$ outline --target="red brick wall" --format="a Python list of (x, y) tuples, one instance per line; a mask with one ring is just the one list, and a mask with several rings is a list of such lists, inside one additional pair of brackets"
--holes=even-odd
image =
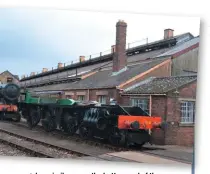
[(194, 126), (190, 126), (188, 127), (180, 127), (177, 133), (178, 134), (177, 139), (177, 145), (184, 146), (191, 146), (191, 148), (194, 144)]
[[(107, 105), (109, 102), (110, 98), (118, 98), (118, 94), (116, 89), (114, 88), (112, 89), (90, 89), (89, 92), (89, 100), (96, 101), (98, 101), (98, 97), (96, 93), (100, 91), (107, 92), (108, 92), (107, 99)], [(75, 94), (71, 97), (76, 100), (78, 99), (77, 92), (86, 92), (85, 99), (86, 100), (88, 100), (88, 90), (72, 90), (68, 92), (72, 92)]]
[(165, 143), (168, 145), (172, 145), (176, 144), (177, 140), (177, 132), (179, 128), (179, 121), (180, 113), (179, 115), (180, 103), (179, 104), (178, 99), (169, 97), (167, 99), (167, 120), (166, 118), (167, 124), (168, 122), (167, 128), (165, 132)]
[[(152, 104), (151, 115), (154, 116), (161, 116), (164, 121), (166, 118), (166, 101), (168, 99), (164, 96), (152, 96)], [(165, 144), (164, 131), (162, 130), (156, 130), (152, 132), (152, 141), (154, 144), (163, 145)]]
[[(169, 124), (165, 134), (165, 140), (166, 144), (173, 144), (187, 146), (193, 146), (194, 142), (194, 125), (184, 125), (180, 124), (181, 113), (180, 106), (180, 102), (178, 99), (174, 98), (171, 96), (169, 96), (167, 100), (167, 121)], [(187, 98), (191, 99), (195, 99), (196, 97), (196, 91), (197, 83), (195, 82), (193, 83), (192, 83), (183, 87), (183, 88), (179, 90), (179, 94), (178, 98), (183, 98), (187, 99)]]
[(107, 91), (108, 93), (106, 100), (107, 99), (106, 103), (107, 101), (107, 104), (109, 104), (110, 98), (117, 98), (117, 90), (113, 88), (114, 89), (98, 89), (90, 90), (90, 100), (93, 100), (98, 101), (98, 95), (97, 97), (96, 92), (103, 91)]
[(118, 97), (118, 101), (120, 105), (127, 106), (131, 105), (130, 104), (130, 96), (123, 96), (119, 95)]
[(194, 82), (188, 85), (183, 87), (179, 92), (180, 92), (180, 96), (182, 97), (191, 98), (196, 98), (197, 83), (197, 82), (198, 81)]

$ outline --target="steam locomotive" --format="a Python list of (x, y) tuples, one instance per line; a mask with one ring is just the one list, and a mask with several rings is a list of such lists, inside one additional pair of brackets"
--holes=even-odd
[[(119, 105), (103, 105), (92, 103), (86, 103), (72, 100), (72, 99), (53, 98), (49, 98), (48, 95), (54, 92), (48, 92), (46, 96), (42, 97), (39, 95), (31, 93), (27, 91), (21, 94), (23, 99), (19, 103), (19, 108), (23, 116), (27, 121), (31, 129), (41, 123), (45, 130), (48, 132), (59, 129), (69, 134), (69, 135), (78, 134), (85, 139), (100, 138), (108, 141), (114, 145), (119, 145), (128, 146), (132, 144), (143, 146), (145, 143), (150, 142), (150, 130), (159, 129), (164, 129), (164, 124), (160, 116), (150, 116), (139, 107), (123, 107)], [(63, 93), (57, 91), (56, 93)]]
[(12, 120), (16, 122), (19, 122), (21, 118), (21, 116), (18, 109), (18, 99), (20, 95), (20, 87), (17, 85), (13, 83), (9, 83), (7, 84), (0, 84), (0, 119), (3, 120)]

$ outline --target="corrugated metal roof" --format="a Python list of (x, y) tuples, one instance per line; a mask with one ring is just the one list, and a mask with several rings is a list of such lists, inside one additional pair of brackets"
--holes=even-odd
[[(120, 77), (116, 78), (115, 78), (111, 76), (112, 72), (111, 73), (112, 65), (112, 61), (109, 60), (109, 61), (92, 65), (87, 66), (80, 68), (78, 68), (78, 73), (84, 71), (96, 69), (102, 66), (104, 66), (101, 71), (100, 71), (88, 78), (75, 83), (71, 82), (67, 83), (63, 83), (56, 85), (48, 85), (49, 89), (55, 90), (60, 89), (60, 86), (62, 89), (73, 88), (94, 88), (115, 86), (119, 85), (122, 81)], [(124, 74), (122, 78), (126, 80), (127, 79), (134, 77), (137, 73), (142, 73), (139, 71), (135, 70), (134, 66), (132, 69), (131, 65), (140, 66), (145, 63), (149, 61), (156, 61), (157, 58), (170, 57), (171, 55), (176, 53), (195, 44), (199, 42), (199, 37), (189, 40), (192, 36), (188, 33), (174, 37), (178, 38), (179, 42), (182, 42), (175, 46), (169, 48), (165, 48), (146, 52), (137, 54), (136, 55), (128, 56), (128, 66), (130, 66), (130, 69)], [(67, 78), (70, 74), (71, 75), (75, 74), (75, 69), (73, 70), (69, 70), (66, 72), (62, 72), (57, 75), (57, 74), (53, 75), (49, 77), (44, 77), (43, 79), (39, 78), (43, 81), (45, 80), (47, 84), (48, 83), (49, 79), (54, 80), (63, 78)], [(39, 79), (33, 79), (33, 80), (27, 82), (28, 85), (40, 83)], [(105, 82), (98, 82), (102, 77), (103, 81), (107, 78), (108, 80)], [(46, 86), (44, 87), (40, 87), (36, 89), (44, 89), (48, 87)], [(93, 82), (87, 82), (87, 79), (91, 79), (89, 80)], [(96, 80), (92, 79), (90, 78), (96, 78)], [(146, 60), (148, 59), (152, 58), (151, 59), (153, 60)], [(183, 43), (183, 41), (187, 41)]]
[(180, 87), (193, 81), (197, 79), (197, 75), (193, 75), (189, 76), (179, 76), (165, 77), (161, 77), (157, 78), (153, 77), (149, 78), (142, 82), (126, 89), (124, 90), (124, 94), (163, 94)]
[(198, 43), (199, 43), (200, 39), (201, 38), (198, 37), (194, 38), (188, 41), (181, 44), (177, 45), (173, 47), (171, 47), (173, 48), (169, 50), (164, 53), (157, 56), (155, 57), (158, 57), (169, 56), (181, 51), (194, 45)]
[[(164, 53), (164, 52), (169, 50), (174, 47), (163, 49), (162, 49), (149, 52), (141, 53), (137, 55), (129, 56), (128, 58), (128, 62), (135, 61), (143, 60), (143, 59), (155, 57), (159, 55), (160, 54)], [(177, 43), (185, 42), (193, 37), (190, 33), (185, 33), (183, 34), (177, 35), (172, 38), (168, 39), (169, 40), (176, 39), (178, 41)], [(146, 44), (146, 46), (166, 41), (167, 40), (162, 39), (161, 40), (157, 40), (157, 41)], [(107, 60), (104, 62), (109, 62), (112, 56), (110, 53), (109, 55), (105, 56), (104, 60)], [(99, 60), (97, 61), (96, 61), (99, 66), (100, 64), (99, 62), (103, 59), (100, 57), (92, 59), (91, 62), (92, 61)], [(42, 74), (38, 74), (33, 77), (26, 77), (25, 80), (28, 79), (32, 78), (33, 80), (36, 77), (43, 75), (43, 72)], [(74, 67), (75, 66), (74, 70), (75, 68), (76, 70), (76, 65), (72, 64), (73, 65), (69, 65), (70, 68), (70, 66)], [(91, 66), (89, 65), (83, 67), (85, 70), (85, 68)], [(47, 72), (46, 75), (49, 75), (50, 73), (51, 72)], [(90, 61), (90, 60), (84, 61), (83, 64), (86, 62)], [(141, 46), (137, 46), (137, 47), (141, 47), (145, 45), (139, 45)], [(60, 72), (56, 70), (55, 70), (53, 70), (57, 72), (58, 73)], [(70, 71), (66, 69), (65, 71)], [(21, 81), (23, 80), (22, 78)], [(76, 64), (78, 64), (77, 62)], [(107, 59), (108, 58), (110, 59)]]
[(45, 86), (36, 88), (36, 91), (49, 90), (58, 90), (77, 89), (85, 89), (104, 88), (110, 88), (115, 87), (128, 80), (135, 76), (140, 74), (163, 62), (167, 59), (158, 59), (156, 60), (152, 60), (145, 62), (141, 62), (143, 63), (133, 66), (129, 66), (127, 70), (117, 75), (113, 76), (112, 73), (112, 69), (98, 71), (98, 72), (82, 80), (76, 82), (59, 84)]

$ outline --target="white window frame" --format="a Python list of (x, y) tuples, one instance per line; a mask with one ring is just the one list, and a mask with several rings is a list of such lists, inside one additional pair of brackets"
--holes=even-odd
[(78, 100), (81, 101), (85, 101), (85, 95), (78, 95)]
[(150, 108), (149, 103), (149, 99), (145, 98), (131, 98), (131, 106), (135, 106), (139, 107), (143, 110), (149, 114), (149, 106)]
[(107, 96), (103, 95), (99, 95), (98, 98), (98, 102), (102, 104), (107, 104)]
[(195, 101), (181, 101), (180, 112), (181, 110), (180, 119), (181, 124), (194, 124), (195, 114)]

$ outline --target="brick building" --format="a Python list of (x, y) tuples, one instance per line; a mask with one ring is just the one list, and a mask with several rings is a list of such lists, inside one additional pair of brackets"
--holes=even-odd
[[(164, 35), (162, 36), (164, 39), (130, 48), (125, 50), (126, 40), (126, 29), (127, 25), (124, 21), (119, 21), (116, 26), (117, 31), (116, 38), (116, 44), (112, 46), (111, 53), (109, 54), (102, 55), (102, 52), (99, 57), (91, 58), (87, 59), (86, 57), (82, 56), (79, 57), (79, 62), (73, 63), (71, 65), (67, 65), (64, 63), (58, 63), (58, 67), (55, 69), (51, 69), (43, 68), (42, 72), (37, 74), (35, 72), (31, 72), (30, 76), (23, 75), (20, 81), (21, 87), (31, 88), (35, 88), (41, 86), (45, 86), (54, 84), (59, 83), (59, 84), (68, 82), (71, 83), (72, 81), (79, 80), (82, 75), (85, 75), (104, 68), (108, 69), (109, 68), (114, 70), (113, 72), (125, 70), (126, 66), (136, 65), (140, 64), (145, 61), (152, 61), (157, 58), (177, 58), (172, 61), (173, 65), (172, 70), (172, 74), (182, 74), (192, 72), (197, 72), (198, 51), (199, 43), (199, 37), (195, 37), (189, 33), (185, 33), (180, 35), (174, 36), (173, 34), (173, 30), (169, 29), (164, 30)], [(112, 69), (114, 68), (117, 70)]]
[[(149, 80), (151, 77), (168, 78), (169, 84), (173, 85), (173, 78), (177, 83), (180, 80), (180, 84), (186, 83), (187, 84), (192, 76), (197, 73), (199, 37), (195, 37), (188, 33), (183, 34), (176, 36), (173, 35), (173, 29), (168, 29), (164, 30), (163, 39), (150, 43), (127, 49), (126, 48), (126, 40), (127, 24), (123, 21), (118, 21), (116, 25), (116, 43), (112, 47), (112, 53), (92, 59), (86, 60), (84, 56), (80, 56), (80, 62), (66, 66), (63, 64), (59, 63), (57, 69), (47, 70), (49, 69), (43, 68), (43, 73), (37, 74), (32, 73), (29, 77), (23, 77), (20, 82), (21, 86), (32, 91), (48, 91), (61, 90), (65, 92), (64, 97), (71, 98), (78, 100), (91, 100), (106, 104), (109, 104), (110, 99), (113, 98), (120, 104), (125, 105), (134, 105), (134, 103), (129, 99), (132, 94), (123, 93), (134, 86)], [(164, 117), (166, 121), (170, 120), (170, 116), (171, 111), (169, 109), (172, 104), (172, 98), (170, 98), (170, 92), (164, 91), (166, 94), (157, 96), (152, 94), (152, 97), (154, 108), (149, 111), (152, 115), (157, 114)], [(174, 125), (165, 132), (154, 132), (153, 135), (155, 143), (164, 144), (173, 144), (192, 145), (192, 139), (189, 135), (189, 141), (180, 141), (181, 134), (175, 134), (174, 131), (177, 122), (174, 120)], [(192, 135), (192, 129), (187, 127), (182, 127), (180, 126), (176, 129), (182, 132), (188, 131)], [(162, 111), (155, 110), (155, 101), (158, 103), (162, 103)], [(188, 87), (182, 89), (181, 86), (173, 86), (178, 89), (183, 90), (187, 93), (191, 90), (189, 85)], [(193, 98), (194, 93), (189, 92), (188, 98)], [(187, 76), (179, 79), (171, 76), (183, 76), (183, 75)], [(167, 113), (163, 112), (164, 108), (168, 108)], [(176, 118), (181, 117), (178, 114)], [(172, 139), (168, 138), (172, 135)]]
[(1, 73), (0, 74), (0, 85), (2, 83), (6, 83), (10, 82), (19, 83), (19, 77), (17, 75), (13, 75), (12, 73), (7, 70)]
[(164, 132), (159, 130), (153, 133), (154, 144), (172, 144), (188, 146), (193, 146), (194, 142), (194, 121), (195, 115), (196, 95), (197, 79), (197, 75), (192, 75), (190, 76), (183, 76), (159, 77), (151, 77), (141, 82), (126, 89), (121, 93), (122, 99), (122, 105), (132, 105), (141, 107), (151, 115), (158, 116), (162, 116), (162, 119), (168, 123), (167, 129)]

